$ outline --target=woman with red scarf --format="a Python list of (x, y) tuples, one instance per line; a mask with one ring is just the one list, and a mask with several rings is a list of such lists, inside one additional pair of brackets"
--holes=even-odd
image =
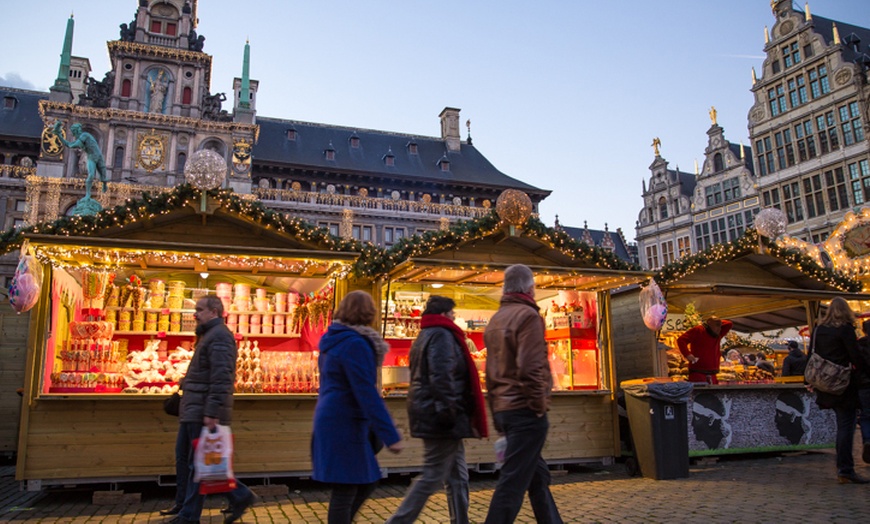
[(481, 438), (487, 436), (485, 405), (476, 368), (467, 345), (464, 331), (453, 322), (455, 302), (450, 298), (434, 295), (428, 299), (421, 320), (421, 332), (410, 349), (410, 384), (407, 405), (411, 435), (424, 441), (424, 461), (422, 473), (415, 478), (397, 511), (387, 522), (392, 524), (414, 522), (432, 493), (445, 486), (447, 494), (450, 523), (468, 523), (468, 475), (463, 438)]

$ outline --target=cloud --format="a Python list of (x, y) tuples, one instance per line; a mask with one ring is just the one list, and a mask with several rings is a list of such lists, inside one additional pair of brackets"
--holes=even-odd
[(18, 73), (11, 72), (4, 75), (0, 75), (0, 85), (7, 87), (17, 88), (31, 90), (36, 90), (36, 86), (29, 81), (21, 77)]

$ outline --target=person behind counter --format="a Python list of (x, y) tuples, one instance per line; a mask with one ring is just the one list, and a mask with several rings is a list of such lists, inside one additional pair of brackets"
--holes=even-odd
[(774, 363), (767, 359), (763, 353), (760, 352), (756, 354), (756, 366), (757, 368), (765, 371), (771, 375), (775, 375), (775, 367)]
[(387, 520), (388, 524), (413, 523), (432, 494), (443, 486), (446, 488), (450, 523), (467, 524), (469, 499), (468, 475), (463, 438), (486, 438), (488, 430), (486, 423), (485, 402), (480, 386), (477, 370), (467, 345), (465, 332), (455, 323), (454, 300), (443, 296), (433, 295), (428, 298), (421, 319), (421, 332), (410, 348), (410, 384), (407, 403), (409, 425), (412, 437), (423, 439), (424, 451), (423, 471), (413, 481), (396, 513)]
[(721, 353), (720, 349), (721, 341), (732, 328), (732, 322), (728, 320), (722, 320), (715, 316), (710, 316), (702, 323), (684, 332), (677, 340), (679, 350), (689, 362), (689, 381), (712, 384), (719, 384), (716, 375), (719, 371)]
[(377, 388), (377, 370), (389, 346), (371, 326), (377, 312), (372, 296), (362, 291), (352, 291), (343, 298), (334, 315), (334, 320), (319, 343), (320, 353), (318, 363), (321, 380), (318, 399), (315, 407), (311, 448), (313, 470), (312, 479), (328, 484), (332, 487), (327, 518), (329, 524), (350, 524), (358, 510), (375, 488), (381, 476), (372, 435), (376, 436), (391, 452), (398, 453), (405, 446)]
[[(855, 329), (855, 316), (845, 299), (836, 296), (829, 305), (825, 315), (815, 329), (812, 336), (813, 343), (811, 350), (817, 352), (822, 357), (841, 366), (859, 366), (861, 362)], [(853, 367), (852, 377), (846, 390), (840, 396), (816, 390), (816, 401), (821, 409), (834, 409), (836, 420), (836, 462), (838, 483), (846, 483), (867, 484), (868, 480), (858, 475), (854, 469), (853, 442), (859, 406), (858, 398), (857, 373)]]
[(800, 348), (796, 341), (789, 341), (788, 344), (789, 353), (784, 359), (782, 365), (782, 376), (803, 376), (806, 368), (808, 358)]

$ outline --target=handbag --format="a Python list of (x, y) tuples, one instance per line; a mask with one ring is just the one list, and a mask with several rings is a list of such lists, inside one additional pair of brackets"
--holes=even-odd
[(851, 375), (851, 366), (841, 366), (822, 357), (815, 351), (815, 331), (813, 337), (812, 352), (808, 360), (806, 369), (804, 375), (805, 381), (818, 391), (835, 395), (840, 395), (845, 391), (849, 384)]
[(179, 416), (180, 410), (180, 406), (181, 396), (178, 392), (174, 392), (171, 396), (164, 400), (163, 407), (165, 413), (171, 416)]

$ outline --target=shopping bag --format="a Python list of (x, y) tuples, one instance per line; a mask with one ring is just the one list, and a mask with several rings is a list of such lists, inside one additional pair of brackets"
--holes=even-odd
[(199, 494), (208, 494), (232, 491), (236, 486), (232, 465), (233, 441), (230, 427), (218, 424), (213, 430), (203, 427), (199, 438), (194, 443), (194, 481), (200, 483)]

